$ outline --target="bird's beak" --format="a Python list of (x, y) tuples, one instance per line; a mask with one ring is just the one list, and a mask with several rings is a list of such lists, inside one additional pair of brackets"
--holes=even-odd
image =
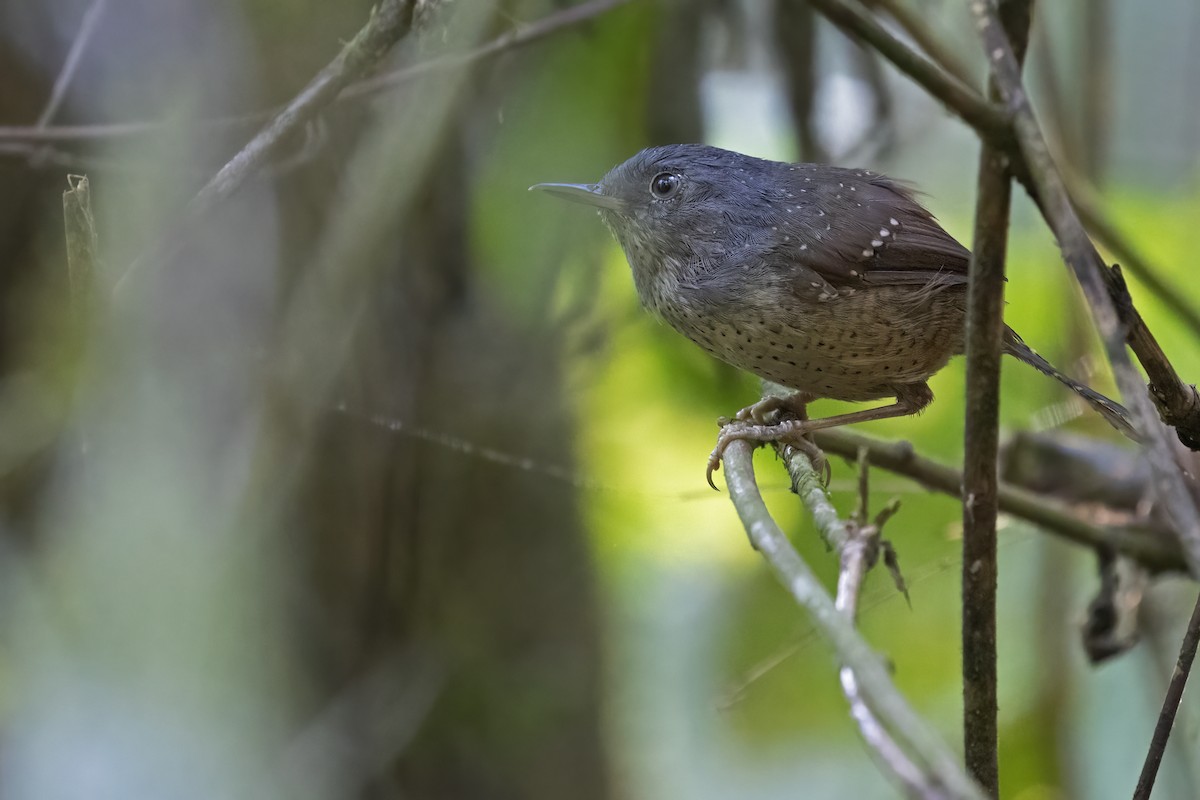
[(604, 194), (598, 184), (541, 183), (530, 187), (530, 190), (542, 190), (564, 198), (568, 200), (618, 212), (624, 210), (625, 204), (619, 198)]

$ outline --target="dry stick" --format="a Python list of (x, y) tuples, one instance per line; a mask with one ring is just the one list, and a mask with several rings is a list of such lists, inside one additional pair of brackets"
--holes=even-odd
[(208, 182), (189, 203), (182, 216), (148, 251), (131, 265), (113, 287), (114, 296), (118, 296), (136, 274), (169, 258), (179, 245), (180, 232), (204, 216), (218, 203), (230, 197), (259, 169), (282, 142), (300, 129), (333, 101), (346, 86), (374, 67), (411, 28), (414, 0), (383, 0), (372, 12), (368, 22), (331, 62), (327, 65)]
[[(415, 64), (350, 83), (335, 99), (335, 103), (392, 90), (417, 78), (434, 73), (463, 67), (536, 42), (564, 29), (576, 26), (633, 0), (590, 0), (575, 6), (551, 13), (535, 22), (523, 25), (471, 50)], [(131, 122), (52, 126), (41, 129), (30, 126), (0, 126), (0, 141), (17, 143), (93, 141), (99, 139), (122, 138), (160, 131), (171, 123), (166, 121), (145, 120)], [(277, 108), (230, 116), (192, 121), (193, 126), (224, 128), (263, 122), (280, 112)]]
[[(972, 6), (998, 87), (1014, 113), (1013, 125), (1043, 213), (1087, 299), (1122, 393), (1147, 444), (1145, 451), (1154, 476), (1157, 495), (1171, 519), (1182, 544), (1191, 575), (1200, 578), (1200, 516), (1175, 460), (1174, 451), (1125, 347), (1127, 326), (1130, 343), (1141, 356), (1144, 348), (1157, 345), (1130, 303), (1118, 310), (1113, 297), (1128, 297), (1118, 272), (1106, 268), (1078, 218), (1048, 150), (1022, 84), (1019, 65), (993, 5), (983, 0), (975, 0)], [(1152, 361), (1171, 369), (1160, 351)], [(1143, 363), (1153, 378), (1152, 363)]]
[[(962, 505), (963, 530), (961, 575), (962, 595), (962, 647), (964, 755), (968, 770), (993, 797), (999, 796), (997, 655), (997, 589), (998, 571), (996, 525), (998, 515), (997, 468), (999, 440), (1000, 366), (1005, 325), (1003, 319), (1006, 250), (1011, 199), (1011, 179), (1006, 152), (985, 142), (981, 149), (973, 246), (967, 293), (965, 442)], [(1019, 60), (1023, 57), (1030, 25), (1031, 0), (1000, 0), (1006, 27), (1015, 42)], [(989, 99), (996, 101), (1000, 91), (990, 80)]]
[[(954, 754), (920, 716), (916, 714), (896, 688), (884, 664), (843, 613), (773, 519), (763, 501), (754, 477), (751, 445), (741, 440), (731, 444), (724, 455), (725, 478), (732, 501), (754, 548), (759, 551), (795, 600), (809, 612), (818, 631), (830, 642), (843, 668), (851, 669), (864, 702), (892, 735), (905, 737), (911, 757), (919, 761), (922, 777), (936, 787), (936, 792), (920, 797), (984, 798), (982, 791), (966, 776)], [(798, 455), (788, 461), (798, 462), (796, 491), (809, 509), (826, 541), (845, 541), (846, 531), (821, 486), (820, 477), (805, 457)]]
[(1189, 621), (1176, 663), (1143, 767), (1132, 800), (1148, 800), (1151, 794), (1195, 656), (1200, 638), (1200, 598), (1198, 598)]
[[(1079, 517), (1062, 504), (1021, 488), (1000, 481), (998, 488), (999, 506), (1002, 511), (1038, 526), (1050, 533), (1083, 546), (1114, 552), (1132, 558), (1153, 572), (1184, 571), (1186, 567), (1178, 540), (1152, 528), (1116, 527), (1091, 524)], [(861, 448), (865, 448), (872, 465), (910, 478), (929, 489), (957, 498), (961, 497), (962, 475), (958, 470), (917, 454), (909, 442), (883, 442), (843, 429), (813, 432), (812, 439), (823, 451), (853, 459)]]
[[(806, 0), (847, 34), (869, 42), (896, 66), (975, 129), (989, 144), (1007, 149), (1014, 160), (1011, 168), (1037, 202), (1042, 205), (1039, 189), (1030, 176), (1025, 154), (1016, 144), (1009, 114), (1004, 108), (988, 102), (901, 40), (894, 36), (855, 0)], [(1150, 378), (1150, 390), (1166, 424), (1176, 427), (1180, 441), (1193, 449), (1200, 449), (1200, 396), (1194, 387), (1183, 383), (1136, 312), (1118, 275), (1112, 275), (1111, 289), (1121, 297), (1129, 343)]]

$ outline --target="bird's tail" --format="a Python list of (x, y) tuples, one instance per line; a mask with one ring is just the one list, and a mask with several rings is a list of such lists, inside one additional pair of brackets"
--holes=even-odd
[(1134, 441), (1141, 441), (1142, 437), (1133, 425), (1128, 410), (1118, 403), (1075, 380), (1060, 371), (1033, 350), (1011, 329), (1006, 328), (1004, 346), (1004, 351), (1048, 376), (1056, 379), (1076, 393), (1117, 430)]

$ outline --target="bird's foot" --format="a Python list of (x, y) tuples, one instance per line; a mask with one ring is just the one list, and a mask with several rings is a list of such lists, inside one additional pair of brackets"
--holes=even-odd
[[(795, 448), (807, 456), (815, 469), (823, 478), (823, 483), (828, 484), (831, 476), (831, 467), (822, 450), (806, 436), (808, 425), (806, 419), (787, 419), (771, 424), (756, 423), (742, 418), (724, 423), (707, 465), (706, 478), (711, 488), (717, 489), (712, 478), (713, 472), (719, 469), (725, 451), (730, 444), (739, 440), (760, 444), (771, 442), (780, 442)], [(755, 407), (751, 406), (742, 410), (745, 412)]]

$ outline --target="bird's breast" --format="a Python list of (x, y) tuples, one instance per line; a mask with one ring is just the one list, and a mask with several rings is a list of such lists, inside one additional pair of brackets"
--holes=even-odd
[(654, 310), (671, 326), (718, 359), (777, 383), (822, 397), (852, 401), (872, 400), (893, 395), (894, 385), (922, 382), (945, 365), (951, 356), (961, 351), (964, 321), (961, 299), (949, 293), (915, 310), (905, 287), (880, 287), (843, 294), (825, 303), (797, 303), (793, 298), (776, 295), (772, 303), (754, 295), (732, 294), (724, 306), (690, 303), (686, 292), (668, 292), (657, 297)]

